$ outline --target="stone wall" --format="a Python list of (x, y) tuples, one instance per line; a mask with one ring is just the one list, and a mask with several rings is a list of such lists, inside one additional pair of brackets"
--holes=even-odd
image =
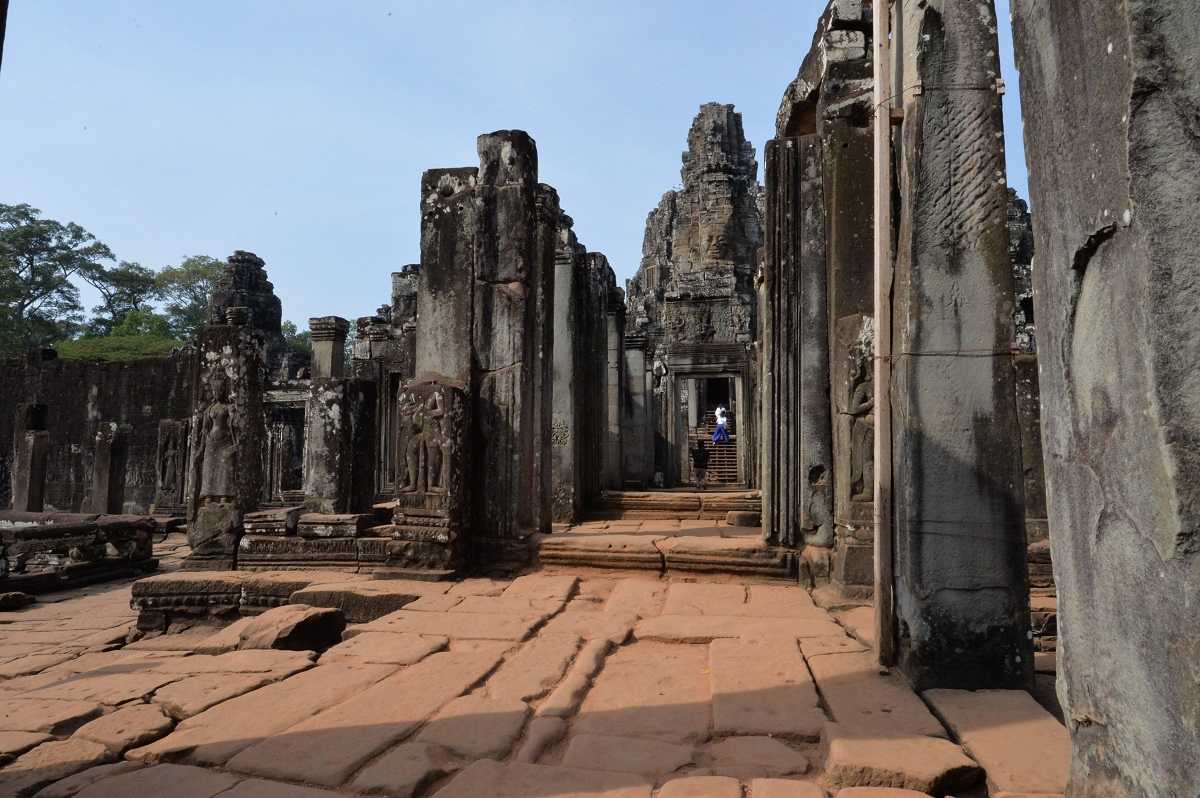
[(1194, 602), (1200, 583), (1200, 278), (1200, 236), (1196, 235), (1195, 208), (1200, 182), (1200, 59), (1200, 7), (1190, 0), (1081, 0), (1067, 4), (1018, 0), (1012, 5), (1033, 206), (1037, 209), (1035, 291), (1051, 543), (1059, 592), (1059, 696), (1075, 746), (1067, 796), (1191, 796), (1200, 782), (1200, 669), (1200, 619)]
[(25, 432), (44, 429), (48, 436), (44, 509), (74, 512), (105, 511), (92, 509), (97, 436), (105, 425), (127, 425), (122, 511), (128, 513), (147, 513), (155, 502), (160, 420), (187, 419), (191, 413), (191, 385), (196, 353), (190, 348), (182, 348), (170, 357), (121, 362), (105, 362), (57, 359), (52, 350), (34, 350), (24, 357), (0, 361), (0, 471), (0, 506), (9, 507), (13, 498), (13, 479), (27, 479), (29, 474), (13, 473), (13, 463)]

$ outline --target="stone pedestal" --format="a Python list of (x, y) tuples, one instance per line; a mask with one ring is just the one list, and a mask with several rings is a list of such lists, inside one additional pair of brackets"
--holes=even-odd
[(311, 377), (316, 378), (324, 378), (339, 379), (343, 376), (345, 361), (344, 349), (349, 330), (349, 320), (336, 316), (310, 318), (309, 323), (313, 352), (311, 366)]
[(406, 385), (399, 398), (400, 430), (397, 442), (398, 470), (395, 514), (386, 566), (391, 571), (427, 571), (451, 573), (460, 571), (467, 563), (471, 513), (471, 432), (472, 418), (469, 395), (464, 384), (428, 374)]
[(91, 508), (93, 512), (101, 514), (119, 514), (123, 512), (126, 463), (128, 459), (129, 435), (132, 429), (130, 425), (111, 422), (102, 422), (96, 436), (93, 464), (93, 479), (91, 493)]
[(315, 377), (310, 381), (310, 393), (305, 420), (305, 504), (316, 512), (330, 514), (364, 512), (369, 509), (373, 498), (373, 465), (374, 411), (376, 384), (370, 381), (337, 378)]

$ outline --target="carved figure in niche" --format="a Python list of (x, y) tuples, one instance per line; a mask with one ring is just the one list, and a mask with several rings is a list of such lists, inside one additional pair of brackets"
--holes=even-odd
[(195, 459), (200, 475), (198, 493), (201, 504), (232, 503), (236, 501), (236, 477), (237, 457), (234, 424), (235, 407), (232, 401), (230, 377), (224, 367), (218, 365), (213, 367), (206, 379), (205, 403), (197, 417), (202, 425), (197, 437), (198, 445)]
[(445, 415), (444, 398), (440, 392), (436, 392), (423, 402), (411, 393), (403, 390), (398, 399), (398, 408), (401, 418), (401, 434), (404, 441), (404, 472), (397, 492), (404, 493), (427, 492), (441, 493), (445, 488), (445, 475), (446, 449), (449, 439), (444, 423)]
[(165, 434), (162, 446), (162, 453), (159, 465), (159, 475), (160, 494), (172, 502), (179, 502), (178, 489), (180, 465), (180, 452), (181, 444), (179, 430), (172, 429)]
[(874, 459), (874, 404), (873, 381), (866, 380), (855, 387), (850, 399), (848, 410), (851, 417), (851, 461), (850, 480), (851, 502), (873, 502), (874, 485), (873, 481)]

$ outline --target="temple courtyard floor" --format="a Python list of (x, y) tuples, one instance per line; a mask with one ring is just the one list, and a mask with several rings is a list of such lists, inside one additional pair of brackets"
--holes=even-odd
[[(138, 637), (129, 579), (43, 597), (35, 604), (0, 616), (0, 797), (310, 798), (363, 795), (453, 798), (587, 796), (642, 798), (901, 798), (921, 795), (1008, 798), (1062, 796), (1071, 752), (1066, 729), (1042, 704), (1023, 691), (913, 691), (897, 676), (875, 666), (868, 609), (834, 605), (824, 610), (795, 582), (748, 576), (617, 571), (555, 565), (509, 580), (470, 579), (455, 583), (412, 583), (325, 574), (319, 583), (291, 594), (290, 601), (226, 627), (202, 625)], [(203, 578), (177, 571), (186, 546), (175, 534), (160, 546), (162, 580)], [(400, 610), (370, 611), (403, 589), (413, 594)], [(252, 578), (283, 585), (289, 575), (257, 574)], [(642, 529), (588, 530), (628, 535)]]

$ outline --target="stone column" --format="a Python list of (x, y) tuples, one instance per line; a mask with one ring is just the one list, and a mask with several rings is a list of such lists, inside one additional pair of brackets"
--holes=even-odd
[(607, 387), (609, 371), (608, 326), (609, 300), (615, 290), (615, 276), (605, 256), (599, 253), (587, 253), (584, 257), (585, 291), (580, 294), (579, 307), (584, 324), (580, 397), (581, 401), (582, 425), (585, 432), (582, 459), (582, 487), (584, 504), (594, 500), (607, 485), (606, 477), (607, 471), (606, 455), (608, 430), (608, 396)]
[(344, 351), (349, 329), (349, 320), (336, 316), (310, 318), (309, 322), (313, 352), (311, 366), (311, 376), (315, 379), (325, 378), (338, 379), (343, 378), (345, 357)]
[(607, 349), (607, 403), (606, 412), (607, 422), (605, 456), (605, 487), (610, 490), (620, 490), (623, 485), (623, 466), (624, 460), (622, 431), (625, 405), (626, 374), (625, 351), (625, 315), (623, 294), (620, 289), (615, 287), (610, 294), (606, 319)]
[(100, 424), (96, 435), (93, 462), (93, 479), (90, 499), (92, 512), (100, 514), (119, 514), (123, 512), (126, 464), (128, 459), (128, 440), (132, 427), (127, 424), (105, 422)]
[(49, 432), (44, 430), (33, 430), (18, 433), (17, 449), (12, 472), (13, 505), (15, 510), (31, 512), (42, 512), (44, 508), (49, 448)]
[(582, 346), (584, 342), (581, 315), (580, 298), (585, 288), (583, 284), (583, 252), (569, 226), (559, 228), (559, 239), (555, 262), (553, 321), (554, 330), (552, 414), (550, 433), (552, 449), (552, 501), (553, 521), (561, 523), (577, 522), (582, 506), (583, 480), (583, 465), (581, 454), (583, 434), (581, 404), (586, 387), (582, 380)]
[(188, 484), (188, 540), (192, 550), (185, 561), (185, 567), (194, 570), (222, 570), (235, 568), (237, 547), (243, 531), (243, 515), (256, 509), (263, 494), (266, 436), (263, 400), (266, 374), (266, 336), (262, 331), (239, 323), (247, 319), (244, 309), (230, 307), (225, 317), (234, 323), (204, 325), (198, 337), (197, 370), (195, 376)]
[(1198, 670), (1200, 664), (1200, 394), (1200, 243), (1195, 220), (1200, 181), (1200, 148), (1196, 121), (1200, 97), (1200, 6), (1190, 0), (1081, 0), (1067, 4), (1018, 0), (1013, 7), (1032, 207), (1037, 211), (1034, 286), (1050, 538), (1059, 597), (1059, 695), (1073, 740), (1072, 770), (1066, 794), (1072, 798), (1193, 795), (1200, 781)]
[(910, 89), (904, 99), (903, 141), (899, 156), (901, 202), (893, 294), (893, 437), (895, 590), (898, 665), (916, 688), (1020, 688), (1031, 683), (1033, 670), (1022, 488), (1020, 434), (1014, 398), (1012, 269), (1008, 250), (1006, 189), (996, 21), (991, 1), (967, 4), (949, 0), (899, 6), (896, 25), (906, 57), (897, 81)]
[[(537, 215), (535, 256), (530, 274), (526, 302), (530, 325), (526, 363), (531, 370), (532, 396), (532, 514), (530, 530), (549, 534), (554, 516), (554, 491), (553, 472), (555, 443), (553, 430), (555, 398), (554, 365), (555, 286), (559, 232), (565, 219), (556, 190), (547, 184), (538, 184), (536, 201)], [(577, 343), (578, 329), (575, 336), (563, 341), (564, 345)]]
[(829, 361), (826, 278), (825, 221), (820, 138), (813, 136), (772, 140), (767, 146), (767, 239), (764, 263), (764, 289), (769, 300), (764, 311), (764, 484), (764, 536), (786, 545), (832, 545), (832, 456), (830, 436)]

